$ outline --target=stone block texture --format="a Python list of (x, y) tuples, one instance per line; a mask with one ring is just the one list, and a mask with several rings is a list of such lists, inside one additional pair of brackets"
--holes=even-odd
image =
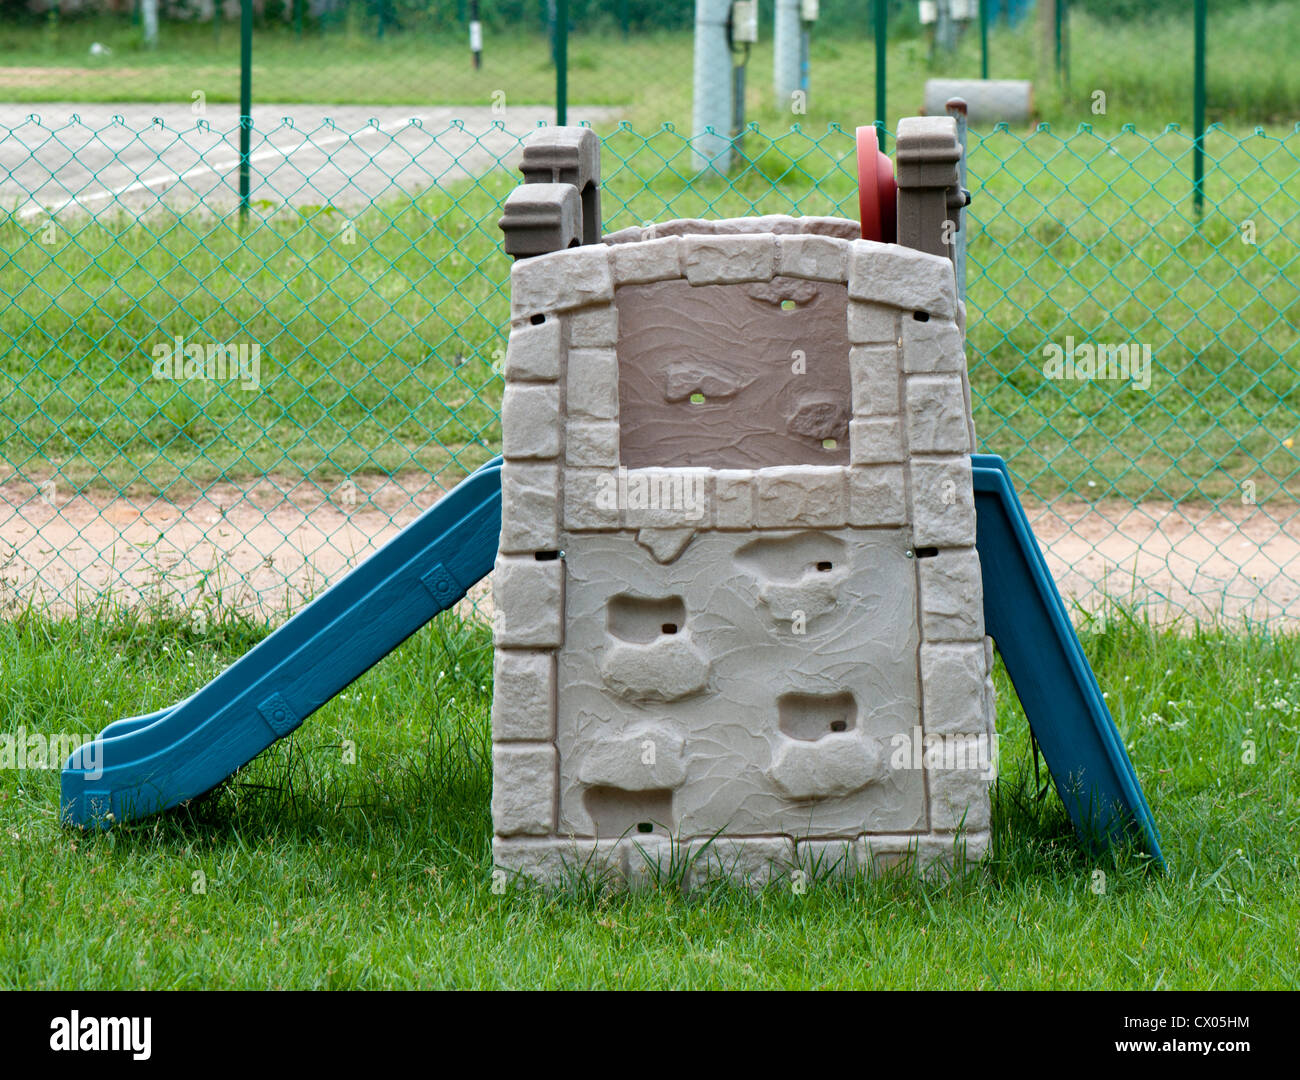
[(662, 222), (516, 263), (512, 277), (512, 326), (505, 365), (502, 545), (495, 575), (494, 862), (514, 880), (559, 884), (585, 874), (619, 888), (728, 879), (749, 888), (807, 886), (842, 875), (893, 872), (950, 873), (988, 851), (994, 708), (975, 532), (970, 453), (973, 445), (963, 334), (950, 261), (907, 248), (860, 240), (852, 221), (771, 216), (748, 219)]

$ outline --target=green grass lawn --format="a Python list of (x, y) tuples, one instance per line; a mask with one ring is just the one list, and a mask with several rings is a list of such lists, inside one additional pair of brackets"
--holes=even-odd
[[(629, 897), (580, 879), (559, 894), (491, 892), (490, 634), (442, 616), (217, 792), (179, 812), (100, 836), (57, 825), (58, 772), (0, 770), (0, 987), (649, 986), (1296, 987), (1300, 920), (1300, 639), (1266, 630), (1158, 632), (1115, 610), (1080, 619), (1083, 639), (1162, 831), (1170, 872), (1158, 875), (1132, 852), (1091, 858), (1077, 846), (1056, 795), (1040, 789), (1024, 719), (999, 668), (1003, 774), (995, 791), (995, 850), (982, 870), (942, 884), (901, 876), (748, 894), (722, 887), (685, 897), (672, 884)], [(986, 449), (1006, 455), (1031, 495), (1226, 500), (1252, 478), (1260, 501), (1292, 509), (1300, 487), (1296, 186), (1300, 181), (1300, 80), (1292, 62), (1300, 26), (1275, 4), (1211, 23), (1211, 117), (1204, 221), (1193, 219), (1189, 135), (1163, 126), (1190, 118), (1190, 26), (1101, 28), (1076, 14), (1069, 89), (1040, 80), (1036, 100), (1055, 131), (988, 133), (971, 144), (969, 347), (977, 426)], [(341, 209), (256, 207), (250, 229), (209, 213), (62, 219), (50, 245), (39, 221), (0, 220), (0, 481), (57, 479), (61, 487), (161, 493), (271, 475), (334, 485), (343, 476), (466, 472), (499, 444), (500, 358), (508, 315), (508, 268), (495, 223), (515, 176), (496, 168), (474, 180), (415, 193), (394, 191), (352, 218), (360, 243), (341, 244)], [(682, 34), (622, 41), (574, 35), (570, 100), (625, 105), (629, 126), (605, 140), (607, 228), (675, 217), (784, 212), (857, 216), (850, 138), (827, 121), (870, 118), (871, 41), (821, 34), (814, 39), (812, 106), (798, 127), (766, 96), (769, 44), (752, 57), (746, 155), (729, 178), (697, 178), (682, 134), (689, 111), (689, 43)], [(70, 619), (21, 612), (0, 623), (1, 732), (86, 733), (186, 696), (257, 642), (266, 629), (231, 616), (198, 633), (184, 613), (117, 610), (108, 603)], [(486, 103), (497, 88), (513, 103), (549, 101), (554, 79), (540, 39), (490, 39), (482, 76), (469, 73), (462, 42), (385, 42), (340, 32), (329, 39), (261, 46), (255, 74), (258, 100)], [(16, 102), (237, 97), (232, 28), (166, 26), (156, 54), (134, 48), (130, 26), (66, 22), (51, 30), (0, 31), (0, 96)], [(179, 332), (191, 341), (257, 341), (264, 347), (261, 391), (152, 381), (150, 348)], [(1042, 346), (1081, 340), (1150, 343), (1156, 369), (1151, 389), (1044, 381)], [(930, 66), (916, 38), (891, 46), (890, 116), (913, 111)], [(1035, 65), (1029, 33), (994, 35), (993, 74), (1023, 74)], [(975, 74), (978, 61), (970, 38), (944, 73)], [(1106, 117), (1089, 112), (1092, 89), (1106, 89)], [(113, 46), (110, 58), (87, 58), (93, 39)]]
[[(133, 217), (79, 224), (52, 249), (12, 220), (0, 227), (16, 258), (0, 268), (7, 299), (0, 311), (0, 331), (7, 345), (0, 360), (0, 444), (4, 458), (24, 477), (57, 474), (70, 485), (158, 491), (263, 475), (310, 476), (332, 487), (342, 476), (395, 473), (410, 468), (437, 473), (468, 447), (453, 475), (486, 459), (485, 445), (499, 445), (499, 363), (508, 317), (508, 259), (499, 252), (495, 221), (512, 181), (500, 169), (485, 181), (461, 187), (459, 200), (436, 190), (416, 200), (394, 196), (356, 221), (358, 243), (343, 243), (344, 217), (330, 209), (276, 213), (245, 235), (236, 221), (198, 212), (140, 227)], [(180, 383), (154, 380), (152, 349), (180, 334), (189, 342), (258, 342), (261, 346), (261, 384), (251, 393), (235, 382)]]
[[(377, 36), (356, 21), (296, 35), (292, 28), (258, 28), (254, 37), (254, 100), (287, 103), (395, 104), (424, 103), (487, 105), (502, 91), (507, 105), (554, 102), (555, 75), (544, 33), (487, 26), (482, 69), (471, 68), (466, 33), (415, 31)], [(202, 90), (210, 102), (239, 101), (238, 26), (163, 22), (158, 47), (148, 51), (128, 17), (3, 27), (0, 36), (0, 95), (12, 102), (129, 100), (190, 103), (192, 91)], [(1054, 122), (1099, 121), (1093, 110), (1095, 90), (1105, 91), (1108, 124), (1190, 122), (1192, 109), (1192, 29), (1190, 13), (1144, 22), (1107, 22), (1071, 12), (1068, 82), (1059, 82), (1044, 61), (1043, 38), (1032, 18), (1014, 30), (995, 25), (990, 36), (990, 76), (1033, 79), (1039, 118)], [(1300, 28), (1288, 2), (1210, 13), (1207, 86), (1210, 120), (1291, 124), (1300, 113), (1300, 76), (1291, 60), (1300, 46)], [(627, 106), (627, 118), (641, 127), (666, 121), (690, 122), (693, 34), (686, 23), (679, 31), (637, 32), (628, 36), (576, 25), (569, 42), (569, 101)], [(874, 119), (875, 51), (865, 7), (860, 26), (813, 28), (807, 122), (854, 124)], [(977, 77), (980, 71), (978, 34), (965, 33), (956, 54), (932, 59), (928, 37), (919, 33), (910, 19), (891, 28), (887, 72), (889, 117), (917, 111), (926, 77)], [(789, 103), (772, 98), (772, 26), (765, 21), (749, 63), (748, 115), (765, 126), (794, 120)], [(107, 55), (90, 55), (94, 41), (112, 49)]]
[[(460, 986), (1296, 988), (1300, 965), (1300, 771), (1300, 642), (1294, 637), (1201, 630), (1186, 636), (1155, 632), (1114, 613), (1084, 626), (1083, 639), (1162, 831), (1169, 872), (1161, 876), (1132, 853), (1090, 858), (1076, 844), (1056, 795), (1039, 793), (1025, 724), (1000, 669), (998, 680), (1004, 768), (995, 791), (995, 843), (986, 867), (953, 881), (926, 884), (909, 875), (841, 883), (815, 879), (802, 896), (781, 885), (754, 896), (723, 886), (684, 897), (672, 883), (629, 897), (576, 878), (565, 891), (494, 894), (491, 887), (489, 718), (492, 648), (485, 628), (441, 617), (211, 796), (179, 812), (103, 835), (68, 831), (57, 825), (58, 773), (0, 771), (0, 985), (7, 987), (359, 987)], [(0, 732), (92, 732), (119, 716), (165, 705), (187, 694), (256, 642), (262, 631), (238, 621), (216, 621), (200, 636), (187, 621), (105, 609), (58, 622), (30, 614), (0, 624), (0, 666), (6, 685)], [(1245, 741), (1255, 744), (1254, 764), (1242, 764)]]

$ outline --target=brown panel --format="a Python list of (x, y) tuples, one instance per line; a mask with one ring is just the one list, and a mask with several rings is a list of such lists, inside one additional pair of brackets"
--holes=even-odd
[[(847, 332), (847, 288), (842, 284), (778, 278), (769, 283), (695, 286), (681, 280), (618, 287), (621, 463), (627, 467), (688, 466), (747, 469), (786, 464), (847, 465), (851, 403)], [(794, 371), (796, 352), (803, 353), (804, 373)], [(836, 440), (833, 449), (822, 445), (825, 439)]]

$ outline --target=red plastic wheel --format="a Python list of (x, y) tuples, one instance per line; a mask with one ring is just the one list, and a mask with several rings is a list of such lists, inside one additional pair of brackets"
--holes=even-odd
[(891, 159), (880, 150), (876, 126), (870, 125), (856, 128), (857, 161), (859, 180), (859, 202), (862, 238), (887, 243), (895, 243), (897, 236), (897, 188)]

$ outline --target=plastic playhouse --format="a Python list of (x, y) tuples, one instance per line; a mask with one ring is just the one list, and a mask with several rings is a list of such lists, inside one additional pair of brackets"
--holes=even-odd
[(951, 118), (908, 118), (898, 124), (897, 180), (870, 127), (859, 131), (860, 220), (785, 216), (664, 222), (601, 236), (599, 140), (586, 128), (547, 128), (532, 135), (500, 225), (514, 262), (502, 416), (503, 455), (478, 470), (386, 545), (196, 694), (171, 708), (106, 728), (93, 778), (75, 752), (63, 770), (62, 815), (70, 823), (101, 826), (158, 812), (209, 790), (301, 721), (494, 569), (494, 860), (501, 869), (553, 881), (579, 866), (636, 880), (657, 865), (686, 862), (692, 881), (719, 875), (758, 884), (798, 868), (860, 869), (914, 859), (923, 869), (981, 856), (988, 846), (995, 707), (990, 671), (997, 646), (1063, 802), (1085, 842), (1105, 842), (1131, 832), (1159, 864), (1158, 836), (1133, 769), (1000, 458), (977, 454), (950, 240), (967, 197), (958, 184), (959, 143)]

